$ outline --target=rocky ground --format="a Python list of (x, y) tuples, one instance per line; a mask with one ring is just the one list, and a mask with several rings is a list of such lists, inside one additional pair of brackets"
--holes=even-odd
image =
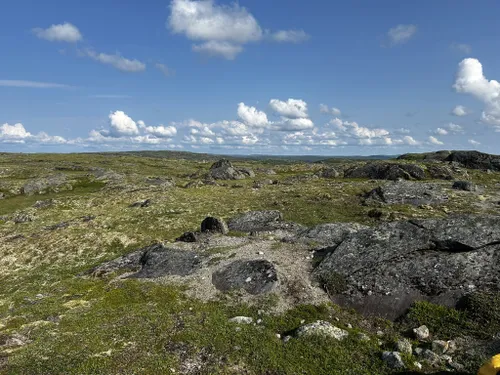
[(476, 373), (481, 363), (500, 349), (500, 158), (480, 153), (442, 152), (422, 155), (404, 155), (397, 160), (368, 162), (335, 159), (312, 163), (287, 160), (213, 159), (209, 156), (156, 154), (0, 155), (0, 374), (351, 374)]

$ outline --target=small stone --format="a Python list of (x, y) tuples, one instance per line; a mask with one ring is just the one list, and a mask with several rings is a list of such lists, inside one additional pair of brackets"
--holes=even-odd
[(418, 362), (414, 362), (413, 365), (413, 366), (419, 370), (421, 370), (423, 366), (422, 365), (422, 364)]
[(354, 327), (349, 323), (346, 325), (348, 329), (352, 329)]
[(396, 347), (396, 351), (403, 353), (410, 354), (412, 353), (412, 346), (409, 340), (407, 339), (401, 339), (397, 341), (395, 347)]
[(452, 186), (452, 188), (456, 190), (471, 191), (475, 191), (476, 189), (476, 187), (472, 182), (468, 181), (455, 181)]
[(422, 356), (423, 352), (423, 349), (419, 347), (418, 347), (414, 349), (414, 354), (417, 356)]
[(385, 351), (382, 355), (382, 359), (388, 366), (389, 367), (393, 369), (400, 369), (405, 367), (404, 363), (399, 352), (394, 352)]
[(440, 355), (441, 355), (446, 353), (448, 349), (448, 342), (440, 340), (434, 340), (432, 343), (432, 351), (437, 354)]
[(283, 338), (283, 342), (286, 343), (291, 340), (291, 336), (286, 336)]
[(257, 324), (261, 324), (262, 323), (262, 319), (258, 319), (257, 322)]
[(303, 318), (300, 322), (300, 324), (304, 324), (305, 322), (305, 321)]
[(440, 362), (440, 358), (437, 354), (432, 351), (428, 349), (424, 349), (422, 353), (422, 358), (426, 360), (431, 364), (437, 364)]
[(415, 336), (418, 340), (425, 340), (429, 338), (430, 334), (428, 327), (424, 325), (420, 326), (420, 327), (413, 329)]
[(264, 255), (264, 252), (260, 251), (259, 250), (258, 255)]
[(379, 331), (376, 332), (377, 336), (380, 337), (384, 336), (384, 332), (379, 330)]
[(244, 281), (247, 283), (251, 282), (253, 280), (251, 279), (253, 278), (249, 277)]
[(253, 318), (244, 316), (237, 316), (230, 319), (229, 318), (229, 322), (233, 323), (242, 324), (250, 324), (253, 322)]
[(275, 335), (277, 339), (281, 339), (281, 334), (278, 333)]

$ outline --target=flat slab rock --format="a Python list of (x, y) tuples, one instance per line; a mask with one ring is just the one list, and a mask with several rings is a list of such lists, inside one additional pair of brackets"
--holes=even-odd
[(376, 202), (386, 204), (408, 204), (413, 205), (434, 204), (438, 204), (446, 202), (448, 197), (443, 191), (440, 185), (436, 184), (413, 182), (411, 181), (396, 181), (377, 187), (365, 195), (365, 202), (368, 203)]
[(349, 169), (344, 172), (344, 177), (349, 178), (366, 178), (373, 179), (394, 180), (403, 179), (407, 180), (414, 179), (421, 180), (425, 178), (425, 171), (417, 165), (413, 164), (398, 163), (376, 162), (371, 162), (360, 167), (356, 167)]
[(379, 315), (392, 319), (398, 318), (415, 300), (429, 300), (436, 303), (453, 306), (468, 292), (480, 290), (500, 290), (500, 216), (487, 216), (464, 215), (440, 219), (414, 220), (388, 223), (352, 234), (319, 264), (313, 274), (320, 280), (325, 280), (334, 275), (337, 280), (341, 278), (345, 281), (344, 290), (337, 293), (334, 297), (335, 302), (356, 308), (363, 313)]
[(167, 248), (160, 244), (156, 244), (133, 252), (101, 265), (86, 273), (96, 276), (100, 276), (117, 271), (135, 272), (127, 277), (131, 278), (154, 278), (171, 275), (186, 276), (193, 273), (201, 267), (202, 261), (201, 257), (196, 252), (176, 249)]
[(274, 289), (278, 282), (277, 273), (275, 267), (271, 262), (264, 260), (237, 260), (217, 271), (212, 274), (212, 283), (217, 289), (224, 292), (241, 289), (253, 295), (257, 295), (269, 292)]

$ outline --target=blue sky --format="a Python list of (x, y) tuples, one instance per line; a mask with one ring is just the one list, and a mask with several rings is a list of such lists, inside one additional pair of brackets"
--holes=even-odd
[(4, 4), (0, 17), (0, 47), (5, 52), (0, 59), (0, 151), (47, 152), (165, 149), (220, 153), (317, 154), (340, 155), (415, 152), (442, 149), (477, 149), (495, 154), (500, 136), (500, 83), (500, 36), (496, 17), (500, 12), (499, 1), (483, 1), (480, 6), (470, 1), (351, 1), (347, 2), (282, 0), (265, 1), (185, 0), (118, 1), (19, 0)]

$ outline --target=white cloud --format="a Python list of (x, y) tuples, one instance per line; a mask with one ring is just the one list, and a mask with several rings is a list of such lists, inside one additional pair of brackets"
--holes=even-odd
[(0, 80), (0, 87), (8, 87), (31, 88), (71, 88), (71, 86), (63, 84), (54, 83), (40, 82), (33, 81), (17, 80)]
[(193, 51), (202, 53), (206, 54), (210, 56), (220, 56), (225, 58), (228, 60), (234, 60), (238, 54), (243, 51), (243, 46), (224, 41), (219, 41), (213, 40), (200, 44), (196, 44), (191, 47)]
[(109, 135), (116, 138), (124, 136), (131, 136), (139, 134), (139, 130), (135, 121), (127, 115), (122, 111), (114, 111), (109, 116), (111, 131), (110, 129)]
[(266, 127), (269, 123), (266, 113), (259, 111), (254, 107), (249, 107), (242, 102), (238, 104), (238, 109), (237, 113), (241, 120), (245, 123), (250, 126), (261, 127)]
[(437, 128), (435, 132), (438, 135), (448, 135), (448, 131), (445, 129), (441, 128)]
[(16, 143), (23, 144), (27, 143), (50, 144), (63, 144), (67, 143), (66, 139), (60, 136), (51, 136), (44, 132), (41, 132), (35, 135), (32, 134), (26, 130), (22, 123), (18, 123), (11, 125), (5, 122), (0, 128), (0, 143)]
[[(256, 18), (244, 7), (240, 6), (237, 2), (225, 5), (219, 5), (213, 0), (172, 0), (170, 8), (171, 12), (167, 24), (173, 33), (185, 35), (190, 40), (204, 42), (192, 45), (192, 51), (205, 53), (212, 56), (219, 56), (231, 60), (235, 59), (237, 55), (243, 51), (243, 45), (252, 42), (257, 42), (263, 39), (264, 33)], [(306, 40), (310, 37), (302, 30), (283, 30), (273, 33), (265, 31), (270, 39), (279, 42), (285, 42), (298, 43)]]
[(468, 141), (471, 145), (476, 146), (480, 145), (481, 143), (473, 139), (469, 139)]
[(213, 0), (203, 0), (199, 1), (185, 0), (173, 0), (171, 4), (171, 14), (168, 21), (170, 27), (174, 33), (184, 33), (190, 40), (223, 41), (232, 42), (239, 44), (243, 44), (252, 41), (256, 41), (262, 39), (262, 31), (256, 19), (244, 8), (235, 3), (231, 5), (216, 5)]
[(314, 125), (313, 121), (308, 118), (291, 118), (282, 117), (281, 121), (272, 124), (272, 129), (279, 131), (296, 131), (300, 130), (313, 129)]
[(372, 129), (365, 127), (360, 126), (359, 124), (355, 122), (343, 121), (337, 118), (335, 118), (328, 123), (337, 128), (343, 136), (351, 137), (360, 139), (363, 138), (381, 138), (389, 136), (389, 131), (385, 129), (377, 128)]
[(310, 37), (304, 30), (281, 30), (272, 34), (271, 37), (274, 41), (279, 42), (299, 43), (307, 41)]
[(166, 76), (172, 76), (174, 73), (175, 72), (164, 64), (158, 63), (157, 64), (156, 62), (155, 67)]
[(472, 49), (470, 45), (461, 43), (452, 43), (450, 47), (455, 50), (466, 54), (470, 54), (472, 51)]
[(83, 55), (89, 57), (94, 60), (107, 65), (110, 65), (119, 70), (126, 72), (140, 72), (146, 70), (146, 65), (142, 62), (135, 59), (131, 60), (124, 57), (119, 54), (113, 54), (113, 55), (102, 53), (98, 53), (91, 49), (86, 49), (84, 52), (80, 51)]
[(290, 119), (297, 118), (304, 118), (308, 117), (307, 110), (307, 104), (304, 100), (290, 98), (286, 102), (276, 99), (271, 99), (269, 105), (272, 110), (282, 116)]
[(407, 42), (414, 36), (417, 31), (417, 26), (410, 24), (406, 25), (404, 24), (400, 24), (395, 27), (390, 29), (387, 34), (392, 44), (402, 44)]
[(84, 39), (78, 28), (70, 23), (65, 23), (61, 24), (56, 24), (52, 25), (46, 29), (36, 28), (32, 30), (35, 35), (39, 38), (44, 39), (49, 41), (62, 42), (75, 43)]
[(444, 143), (436, 138), (437, 137), (431, 136), (430, 135), (428, 139), (431, 144), (436, 145), (443, 145)]
[(402, 139), (403, 143), (404, 143), (408, 145), (418, 145), (421, 143), (413, 138), (414, 137), (408, 136), (404, 136)]
[(457, 105), (452, 111), (452, 115), (460, 117), (468, 115), (469, 113), (466, 107), (465, 107), (461, 105)]
[(447, 129), (451, 132), (454, 133), (462, 133), (464, 131), (462, 127), (462, 126), (459, 125), (454, 123), (448, 123), (450, 124), (446, 125)]
[(320, 104), (320, 112), (326, 114), (331, 114), (335, 116), (340, 116), (341, 114), (341, 110), (335, 107), (330, 108), (326, 105), (324, 104)]
[(484, 76), (482, 64), (476, 59), (472, 58), (468, 58), (460, 61), (455, 83), (453, 87), (457, 92), (462, 93), (471, 94), (485, 104), (485, 108), (482, 114), (481, 119), (483, 122), (494, 126), (500, 130), (500, 83), (495, 80), (489, 80)]
[(177, 130), (176, 127), (172, 126), (168, 126), (166, 127), (162, 125), (158, 126), (146, 126), (143, 128), (146, 133), (153, 135), (160, 138), (166, 138), (175, 136), (177, 134)]

